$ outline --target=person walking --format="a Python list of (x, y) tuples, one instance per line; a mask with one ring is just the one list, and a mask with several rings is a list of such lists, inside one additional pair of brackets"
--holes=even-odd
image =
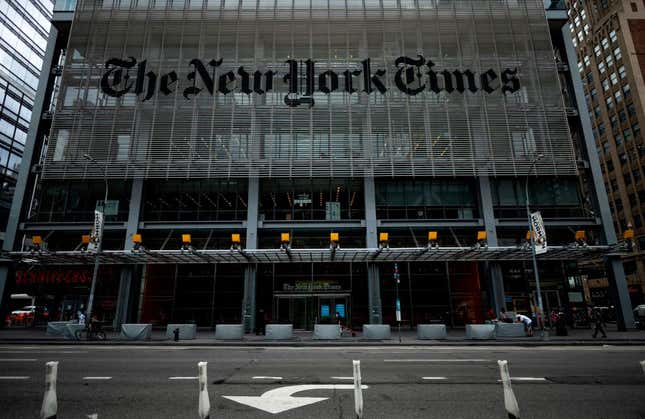
[(599, 331), (601, 332), (603, 338), (607, 338), (605, 327), (606, 326), (601, 311), (598, 307), (594, 307), (591, 313), (591, 320), (593, 321), (595, 328), (594, 326), (593, 338), (596, 338)]
[(533, 322), (530, 318), (526, 316), (521, 314), (517, 314), (516, 317), (517, 321), (523, 323), (525, 327), (525, 330), (528, 336), (531, 337), (533, 336), (533, 325), (532, 327)]

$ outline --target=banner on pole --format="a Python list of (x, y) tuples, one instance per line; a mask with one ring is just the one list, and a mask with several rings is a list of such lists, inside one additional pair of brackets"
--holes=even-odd
[(396, 301), (396, 320), (397, 322), (401, 322), (401, 306), (400, 301), (398, 298)]
[(539, 211), (530, 214), (531, 221), (531, 225), (534, 236), (535, 252), (537, 255), (547, 253), (547, 238), (543, 220)]
[(91, 238), (90, 242), (88, 245), (88, 250), (93, 251), (98, 250), (104, 226), (104, 213), (98, 210), (95, 210), (95, 216), (92, 231), (90, 236)]

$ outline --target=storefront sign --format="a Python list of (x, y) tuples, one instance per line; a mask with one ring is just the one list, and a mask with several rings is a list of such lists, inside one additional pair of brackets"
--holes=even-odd
[(45, 271), (27, 270), (16, 270), (16, 285), (42, 284), (89, 284), (91, 280), (91, 272), (84, 270), (78, 270), (69, 269), (65, 270), (49, 270)]
[(336, 282), (328, 281), (296, 281), (295, 284), (283, 284), (283, 291), (292, 292), (297, 292), (334, 291), (338, 291), (342, 290), (341, 285)]
[[(357, 87), (362, 79), (363, 92), (367, 94), (377, 93), (383, 95), (388, 91), (387, 70), (373, 68), (371, 59), (367, 58), (340, 74), (328, 69), (317, 73), (315, 67), (317, 63), (310, 58), (305, 61), (289, 59), (284, 74), (271, 70), (247, 70), (243, 65), (234, 70), (221, 69), (225, 59), (212, 59), (205, 64), (201, 59), (193, 58), (188, 63), (193, 69), (187, 75), (187, 84), (182, 93), (185, 100), (190, 100), (205, 89), (212, 95), (216, 92), (225, 95), (238, 91), (247, 95), (263, 95), (273, 89), (275, 78), (280, 79), (288, 86), (288, 92), (283, 99), (286, 106), (295, 107), (304, 104), (311, 108), (315, 103), (314, 96), (316, 92), (327, 94), (341, 90), (351, 95), (360, 92)], [(520, 88), (517, 68), (507, 68), (499, 73), (491, 68), (479, 74), (468, 69), (434, 70), (435, 63), (418, 54), (416, 57), (400, 56), (393, 61), (397, 69), (393, 77), (394, 84), (398, 90), (412, 97), (425, 91), (435, 94), (456, 92), (462, 94), (468, 91), (474, 94), (480, 91), (490, 94), (498, 90), (504, 94), (517, 92)], [(161, 76), (149, 70), (146, 59), (139, 62), (133, 56), (126, 59), (112, 58), (105, 62), (106, 71), (101, 78), (101, 91), (110, 97), (119, 97), (132, 92), (144, 101), (151, 99), (157, 91), (168, 96), (179, 89), (177, 72), (173, 70)], [(136, 74), (134, 81), (130, 73), (131, 68)], [(196, 82), (201, 79), (200, 88)]]

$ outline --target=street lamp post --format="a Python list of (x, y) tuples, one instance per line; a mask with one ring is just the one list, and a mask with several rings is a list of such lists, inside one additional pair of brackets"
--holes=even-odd
[(532, 259), (536, 288), (538, 307), (538, 315), (537, 319), (541, 330), (541, 337), (545, 336), (543, 317), (543, 306), (538, 268), (536, 256), (536, 246), (533, 227), (530, 210), (530, 202), (528, 185), (530, 176), (538, 161), (544, 158), (544, 154), (537, 154), (532, 161), (526, 176), (525, 183), (526, 211), (528, 220)]
[[(86, 318), (90, 321), (92, 311), (98, 273), (100, 262), (99, 256), (102, 249), (103, 234), (104, 226), (98, 230), (98, 244), (96, 250), (95, 260), (90, 291), (86, 313)], [(105, 180), (105, 192), (103, 204), (103, 217), (105, 217), (105, 209), (108, 196), (108, 181), (106, 175)], [(98, 161), (88, 154), (84, 154), (83, 158), (95, 164), (100, 167), (100, 163)], [(105, 218), (103, 220), (105, 223)]]

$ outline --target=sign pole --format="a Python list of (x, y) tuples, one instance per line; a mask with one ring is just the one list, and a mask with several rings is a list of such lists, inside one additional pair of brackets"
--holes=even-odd
[(397, 263), (395, 263), (394, 268), (394, 276), (396, 283), (396, 308), (395, 306), (396, 314), (396, 318), (398, 325), (398, 331), (399, 343), (401, 343), (401, 306), (399, 296), (400, 273), (399, 272)]
[(533, 224), (530, 209), (529, 191), (528, 186), (529, 182), (529, 178), (537, 162), (543, 158), (544, 154), (538, 154), (533, 160), (531, 165), (527, 173), (525, 183), (526, 211), (529, 225), (529, 229), (533, 270), (536, 284), (536, 288), (538, 308), (538, 314), (537, 319), (541, 337), (545, 339), (546, 335), (543, 324), (543, 307), (540, 283), (539, 274), (536, 256), (536, 247)]

